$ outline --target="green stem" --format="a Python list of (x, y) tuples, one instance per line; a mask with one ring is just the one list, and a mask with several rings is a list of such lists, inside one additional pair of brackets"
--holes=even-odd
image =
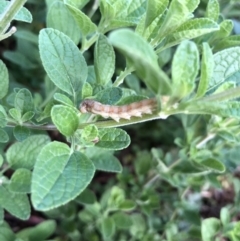
[(91, 18), (94, 14), (98, 8), (99, 4), (99, 0), (95, 0), (88, 14), (88, 17)]
[(240, 97), (240, 86), (237, 87), (228, 89), (228, 90), (215, 94), (199, 99), (201, 101), (212, 101), (210, 102), (224, 101)]
[(4, 34), (4, 33), (10, 24), (14, 17), (23, 6), (26, 2), (28, 0), (11, 0), (6, 8), (2, 14), (0, 14), (0, 34)]
[(120, 77), (119, 75), (113, 85), (115, 87), (116, 87), (122, 84), (126, 76), (127, 76), (136, 69), (132, 66), (130, 67), (125, 69), (120, 75)]
[(94, 34), (88, 41), (84, 41), (82, 46), (81, 48), (81, 52), (83, 53), (91, 47), (94, 42), (98, 39), (99, 34), (98, 32)]

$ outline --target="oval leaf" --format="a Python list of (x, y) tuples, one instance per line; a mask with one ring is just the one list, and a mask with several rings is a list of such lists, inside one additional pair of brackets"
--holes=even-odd
[(37, 161), (33, 171), (32, 182), (32, 202), (35, 209), (40, 210), (47, 210), (58, 207), (64, 204), (77, 197), (86, 187), (89, 184), (93, 177), (95, 170), (93, 163), (83, 154), (79, 152), (70, 153), (70, 148), (65, 144), (58, 142), (52, 142), (45, 146), (42, 150), (37, 159)]
[(58, 88), (71, 95), (80, 90), (87, 77), (87, 66), (84, 58), (77, 47), (70, 38), (59, 31), (49, 28), (41, 30), (39, 37), (39, 42), (40, 56), (44, 67), (47, 73), (50, 78)]
[(5, 65), (2, 61), (1, 59), (0, 61), (0, 90), (1, 88), (0, 95), (0, 99), (1, 99), (8, 93), (9, 81), (8, 71)]
[(78, 127), (79, 122), (77, 114), (73, 108), (67, 106), (59, 105), (55, 105), (51, 110), (51, 115), (53, 123), (55, 124), (57, 128), (63, 135), (68, 136), (72, 136), (77, 129)]
[(99, 129), (99, 142), (95, 145), (98, 147), (107, 149), (112, 150), (120, 150), (126, 148), (130, 143), (130, 138), (129, 136), (124, 130), (116, 128), (102, 128), (104, 129)]

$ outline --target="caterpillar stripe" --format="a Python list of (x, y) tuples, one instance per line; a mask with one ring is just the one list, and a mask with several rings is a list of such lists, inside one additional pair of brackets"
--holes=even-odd
[(118, 106), (105, 105), (101, 103), (94, 100), (87, 99), (83, 101), (80, 105), (80, 112), (83, 113), (87, 113), (87, 112), (96, 114), (101, 116), (105, 118), (111, 118), (115, 120), (117, 123), (121, 119), (129, 119), (133, 116), (138, 117), (142, 117), (142, 114), (152, 114), (153, 110), (155, 110), (157, 106), (157, 102), (155, 98), (150, 98), (152, 99), (146, 99), (138, 102), (134, 102), (130, 104), (126, 105)]

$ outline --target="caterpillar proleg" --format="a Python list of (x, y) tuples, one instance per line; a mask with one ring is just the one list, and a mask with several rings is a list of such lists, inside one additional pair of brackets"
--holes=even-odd
[(80, 112), (83, 113), (88, 113), (86, 112), (93, 113), (99, 115), (100, 115), (105, 118), (111, 118), (115, 120), (117, 123), (121, 119), (129, 119), (133, 116), (137, 117), (141, 117), (143, 113), (144, 114), (152, 114), (152, 112), (156, 109), (157, 105), (157, 100), (154, 98), (150, 98), (152, 99), (147, 99), (129, 104), (127, 105), (117, 106), (105, 105), (101, 103), (94, 100), (87, 99), (83, 101), (80, 105)]

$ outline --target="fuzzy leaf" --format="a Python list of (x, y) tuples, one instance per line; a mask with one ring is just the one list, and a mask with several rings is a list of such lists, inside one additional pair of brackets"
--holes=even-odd
[(10, 213), (18, 218), (23, 220), (27, 220), (29, 218), (30, 214), (30, 206), (27, 195), (25, 194), (21, 194), (10, 192), (6, 187), (2, 186), (0, 186), (0, 206), (7, 210)]
[(53, 28), (60, 31), (67, 36), (72, 39), (75, 44), (78, 44), (80, 39), (80, 28), (77, 23), (69, 8), (62, 2), (60, 1), (55, 1), (51, 6), (48, 12), (47, 17), (47, 27), (49, 28)]
[(175, 54), (173, 59), (172, 70), (172, 79), (174, 87), (174, 92), (175, 90), (174, 96), (176, 96), (179, 98), (185, 97), (187, 95), (192, 91), (195, 85), (195, 79), (198, 73), (199, 67), (199, 55), (197, 47), (195, 43), (193, 42), (187, 41), (183, 41), (179, 46)]
[[(22, 7), (14, 17), (13, 19), (15, 20), (31, 23), (32, 21), (32, 16), (30, 12), (24, 7)], [(5, 8), (11, 3), (8, 1), (1, 1), (0, 4), (0, 14), (4, 12)]]
[(100, 35), (97, 42), (96, 41), (94, 52), (94, 66), (97, 79), (97, 83), (104, 86), (104, 85), (108, 84), (112, 77), (114, 73), (115, 69), (115, 54), (113, 48), (111, 44), (109, 44), (108, 40), (104, 35)]
[(107, 88), (102, 91), (99, 91), (96, 96), (95, 99), (101, 103), (103, 104), (107, 104), (112, 105), (116, 103), (122, 98), (123, 92), (121, 88), (115, 87), (111, 87), (113, 88)]
[(2, 129), (0, 129), (0, 143), (7, 143), (9, 141), (9, 137), (6, 131)]
[(201, 75), (197, 91), (196, 97), (200, 97), (204, 96), (207, 90), (208, 86), (208, 84), (213, 74), (214, 63), (213, 59), (213, 55), (210, 46), (209, 47), (208, 43), (203, 43), (203, 49), (201, 67)]
[(58, 207), (77, 197), (86, 187), (89, 184), (93, 177), (95, 170), (93, 163), (83, 154), (76, 151), (71, 154), (70, 149), (66, 144), (58, 142), (51, 142), (43, 148), (37, 159), (32, 175), (32, 203), (36, 210), (47, 210)]
[(205, 16), (208, 18), (212, 19), (212, 20), (217, 22), (219, 15), (220, 8), (218, 0), (209, 0), (208, 2)]
[(221, 225), (219, 220), (216, 218), (208, 218), (202, 221), (201, 229), (202, 239), (204, 241), (212, 241), (214, 236), (216, 235), (219, 230)]
[(208, 169), (218, 172), (220, 172), (220, 173), (225, 171), (226, 169), (224, 165), (224, 164), (217, 160), (212, 158), (208, 158), (208, 159), (203, 160), (199, 162), (202, 165)]
[(23, 88), (25, 89), (20, 89), (17, 93), (15, 97), (14, 105), (16, 109), (20, 111), (23, 114), (27, 112), (32, 111), (34, 110), (34, 106), (31, 92), (27, 89)]
[(21, 142), (15, 143), (9, 147), (6, 153), (6, 157), (9, 164), (13, 168), (23, 168), (32, 169), (35, 163), (37, 156), (40, 152), (43, 147), (44, 146), (50, 141), (49, 137), (45, 135), (32, 135), (25, 140)]
[(98, 155), (93, 157), (92, 160), (94, 164), (96, 169), (99, 170), (109, 172), (114, 172), (121, 173), (122, 171), (122, 166), (118, 159), (110, 153), (106, 152), (105, 153), (101, 153)]
[(20, 142), (24, 140), (28, 137), (29, 137), (30, 133), (30, 131), (27, 127), (23, 126), (15, 126), (13, 130), (14, 137), (19, 141), (20, 141)]
[(130, 138), (129, 136), (124, 130), (116, 128), (101, 128), (103, 129), (99, 129), (99, 141), (96, 145), (97, 147), (104, 148), (110, 150), (120, 150), (126, 148), (130, 143)]
[(53, 122), (61, 133), (66, 136), (72, 136), (77, 129), (79, 124), (79, 122), (77, 114), (75, 110), (71, 107), (60, 105), (55, 105), (51, 110), (51, 117)]
[(30, 193), (31, 183), (31, 171), (27, 170), (29, 169), (20, 168), (18, 169), (17, 169), (11, 177), (11, 181), (9, 186), (9, 190), (13, 192), (22, 193)]
[(102, 221), (101, 226), (101, 231), (104, 238), (108, 238), (112, 236), (113, 236), (113, 235), (115, 232), (115, 224), (111, 218), (110, 217), (106, 217), (108, 218), (104, 218)]
[(146, 28), (159, 16), (164, 12), (167, 7), (169, 3), (169, 0), (148, 0), (147, 3), (146, 17), (145, 22), (145, 28)]
[[(170, 90), (170, 86), (169, 82), (170, 82), (166, 74), (159, 68), (157, 60), (157, 56), (149, 43), (140, 36), (133, 32), (127, 29), (120, 29), (122, 30), (117, 30), (111, 33), (109, 37), (110, 42), (123, 53), (135, 68), (137, 72), (143, 80), (149, 89), (156, 93), (160, 92), (162, 94), (169, 94)], [(131, 39), (131, 41), (128, 40)]]
[(0, 99), (1, 99), (6, 96), (7, 92), (8, 94), (9, 80), (8, 71), (5, 64), (4, 64), (1, 59), (0, 62), (0, 90), (1, 88), (0, 95)]
[(209, 89), (215, 88), (222, 84), (226, 81), (231, 81), (237, 83), (239, 83), (240, 68), (240, 47), (232, 47), (234, 48), (229, 48), (214, 54), (214, 71), (213, 69), (214, 74), (211, 79), (209, 83)]
[(168, 48), (173, 46), (177, 44), (186, 39), (192, 39), (203, 35), (209, 33), (219, 30), (219, 28), (218, 24), (213, 21), (213, 20), (205, 18), (200, 18), (196, 19), (192, 19), (186, 22), (182, 25), (174, 32), (165, 39), (166, 43), (163, 48)]
[(62, 104), (64, 104), (71, 107), (72, 106), (74, 106), (72, 100), (70, 98), (63, 94), (59, 93), (55, 93), (54, 95), (54, 99)]
[(39, 42), (40, 54), (43, 65), (47, 73), (50, 78), (58, 88), (71, 95), (74, 95), (75, 92), (79, 92), (81, 90), (82, 86), (86, 80), (87, 76), (87, 66), (84, 58), (75, 44), (71, 40), (71, 39), (59, 31), (49, 28), (41, 30), (39, 37)]
[(84, 36), (86, 36), (91, 33), (92, 33), (97, 30), (97, 26), (91, 21), (91, 19), (80, 10), (76, 8), (73, 6), (66, 4), (67, 8), (69, 9), (77, 24), (78, 25), (81, 32)]
[(47, 239), (55, 232), (56, 228), (56, 221), (54, 220), (46, 220), (48, 221), (43, 221), (39, 224), (33, 227), (23, 229), (22, 231), (18, 232), (17, 236), (23, 240), (28, 239), (26, 240), (33, 241), (42, 241)]
[(112, 219), (114, 220), (116, 226), (121, 229), (130, 229), (128, 228), (132, 225), (132, 221), (130, 216), (129, 215), (122, 212), (117, 212), (119, 213), (116, 213), (112, 215)]

